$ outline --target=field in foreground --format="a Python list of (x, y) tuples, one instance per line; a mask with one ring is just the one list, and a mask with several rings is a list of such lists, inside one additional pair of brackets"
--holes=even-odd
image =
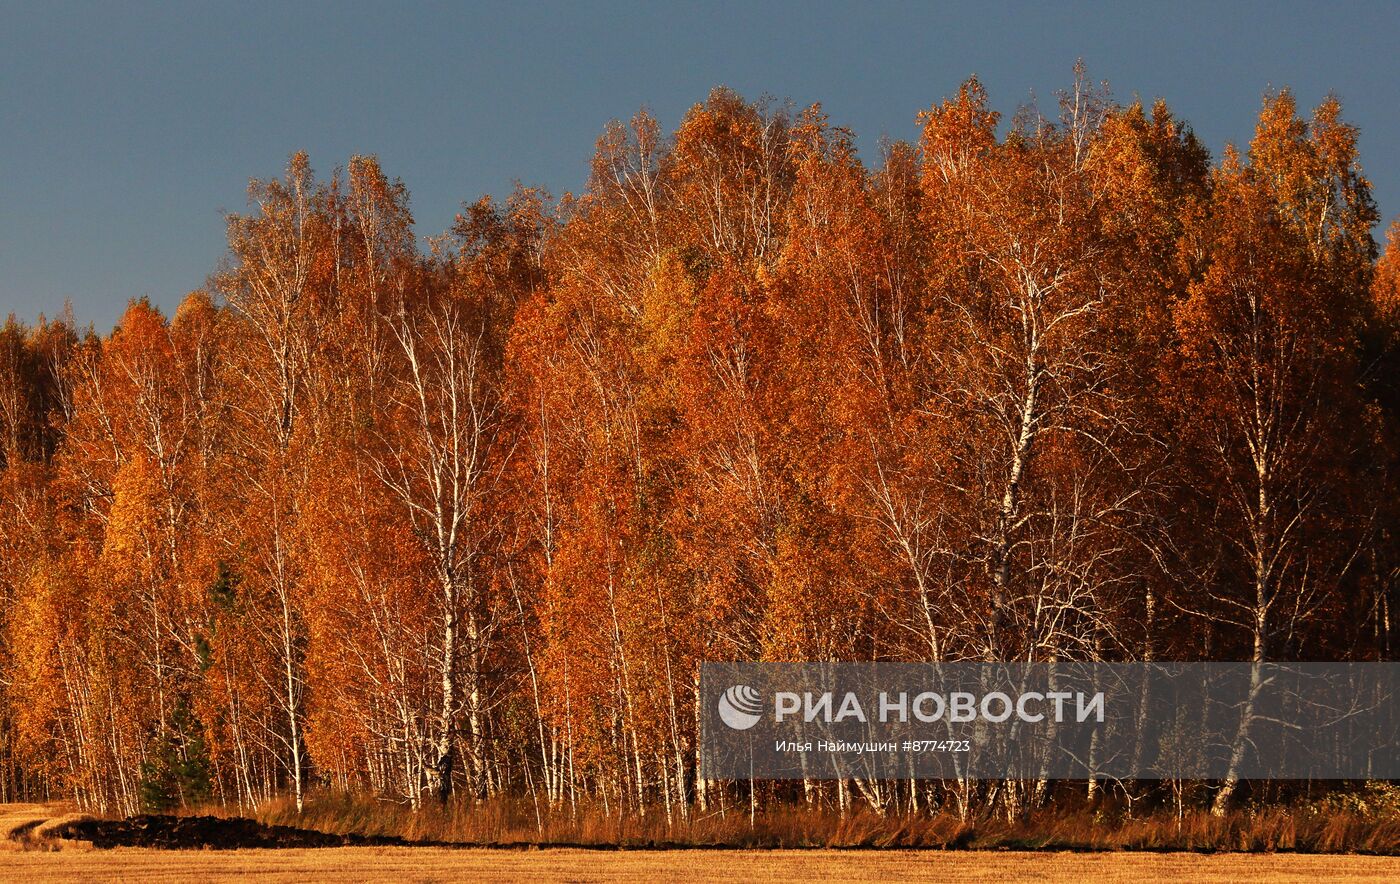
[(1249, 854), (1187, 854), (895, 851), (708, 851), (606, 851), (571, 849), (528, 850), (352, 847), (319, 849), (211, 851), (168, 851), (136, 849), (12, 853), (0, 855), (0, 877), (32, 883), (53, 880), (218, 881), (256, 874), (261, 881), (348, 881), (535, 880), (605, 881), (710, 880), (804, 881), (815, 880), (1023, 880), (1112, 882), (1158, 880), (1209, 881), (1400, 880), (1400, 858), (1347, 855)]

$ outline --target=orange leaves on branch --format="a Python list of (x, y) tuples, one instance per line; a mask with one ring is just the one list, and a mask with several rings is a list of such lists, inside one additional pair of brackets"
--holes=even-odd
[(919, 116), (919, 142), (886, 144), (872, 160), (825, 113), (715, 90), (668, 135), (646, 111), (603, 130), (583, 193), (556, 200), (534, 187), (465, 204), (449, 231), (420, 248), (406, 186), (365, 155), (322, 180), (299, 152), (278, 178), (250, 183), (248, 210), (227, 217), (228, 254), (208, 293), (191, 293), (169, 320), (145, 301), (133, 302), (112, 334), (80, 337), (70, 321), (0, 329), (0, 698), (33, 775), (95, 807), (135, 810), (143, 760), (190, 728), (199, 729), (219, 800), (251, 807), (285, 789), (299, 800), (318, 786), (371, 791), (416, 805), (436, 796), (533, 790), (552, 806), (602, 797), (612, 810), (663, 802), (674, 812), (708, 800), (698, 757), (697, 670), (703, 660), (1050, 660), (1392, 654), (1394, 468), (1400, 245), (1375, 262), (1375, 207), (1357, 158), (1357, 133), (1330, 98), (1304, 121), (1287, 91), (1266, 96), (1253, 144), (1214, 167), (1188, 125), (1160, 101), (1119, 105), (1079, 67), (1051, 118), (1031, 106), (1005, 123), (976, 77)]

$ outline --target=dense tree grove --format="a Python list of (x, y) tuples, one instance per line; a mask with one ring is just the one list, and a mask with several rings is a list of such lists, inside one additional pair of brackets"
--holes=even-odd
[[(405, 187), (364, 156), (324, 179), (297, 153), (281, 178), (251, 183), (247, 212), (227, 217), (228, 258), (170, 317), (139, 299), (107, 336), (79, 328), (70, 315), (0, 330), (0, 799), (64, 795), (108, 813), (213, 800), (240, 807), (329, 786), (410, 802), (526, 794), (558, 809), (595, 801), (620, 812), (692, 813), (735, 794), (697, 772), (698, 665), (703, 660), (1393, 660), (1400, 555), (1397, 428), (1400, 406), (1400, 227), (1382, 256), (1370, 236), (1378, 215), (1357, 160), (1357, 133), (1330, 98), (1307, 117), (1287, 91), (1266, 95), (1253, 142), (1216, 164), (1166, 104), (1118, 103), (1079, 72), (1051, 114), (1028, 108), (1004, 123), (975, 79), (922, 115), (919, 143), (889, 143), (873, 168), (825, 114), (715, 91), (668, 138), (646, 112), (604, 130), (585, 191), (556, 200), (535, 188), (466, 205), (449, 232), (420, 247)], [(798, 785), (791, 800), (872, 804), (941, 801), (937, 783)]]

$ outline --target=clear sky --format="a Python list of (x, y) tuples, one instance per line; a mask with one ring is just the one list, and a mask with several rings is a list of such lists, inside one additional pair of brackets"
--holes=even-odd
[(441, 233), (465, 199), (508, 192), (514, 179), (560, 191), (582, 187), (595, 140), (605, 123), (647, 105), (669, 128), (714, 85), (823, 105), (835, 123), (855, 128), (867, 160), (874, 160), (879, 137), (915, 138), (915, 115), (977, 73), (998, 109), (1008, 114), (1034, 94), (1049, 106), (1082, 55), (1094, 79), (1108, 79), (1118, 99), (1164, 97), (1217, 155), (1226, 141), (1247, 142), (1265, 88), (1291, 86), (1309, 109), (1331, 89), (1344, 99), (1347, 117), (1362, 128), (1361, 156), (1385, 217), (1400, 213), (1400, 3), (1217, 3), (1105, 4), (700, 3), (436, 4), (362, 3), (75, 4), (0, 0), (0, 311), (31, 320), (71, 299), (79, 319), (107, 330), (130, 298), (145, 295), (168, 310), (205, 279), (223, 253), (223, 212), (243, 209), (248, 178), (276, 176), (292, 150), (306, 149), (324, 175), (356, 153), (373, 153), (411, 189), (419, 235)]

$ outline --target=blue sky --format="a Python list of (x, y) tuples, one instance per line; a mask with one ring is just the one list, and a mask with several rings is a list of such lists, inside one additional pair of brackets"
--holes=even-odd
[(866, 160), (874, 160), (879, 137), (914, 138), (916, 113), (950, 93), (972, 72), (983, 78), (995, 106), (1008, 114), (1034, 94), (1050, 104), (1078, 56), (1121, 98), (1163, 96), (1217, 155), (1226, 141), (1247, 141), (1265, 88), (1291, 86), (1307, 108), (1335, 90), (1362, 131), (1361, 157), (1386, 219), (1400, 211), (1400, 4), (1174, 3), (1135, 9), (1126, 4), (687, 3), (463, 4), (316, 3), (122, 4), (14, 3), (0, 0), (0, 310), (30, 320), (71, 300), (80, 321), (108, 329), (129, 298), (145, 295), (167, 309), (203, 281), (224, 252), (222, 212), (242, 209), (248, 177), (278, 175), (290, 151), (307, 149), (318, 172), (328, 173), (355, 153), (373, 153), (410, 187), (420, 236), (441, 233), (465, 199), (508, 192), (515, 178), (560, 192), (582, 186), (594, 141), (605, 123), (647, 105), (669, 128), (714, 85), (822, 104), (835, 122), (856, 129)]

